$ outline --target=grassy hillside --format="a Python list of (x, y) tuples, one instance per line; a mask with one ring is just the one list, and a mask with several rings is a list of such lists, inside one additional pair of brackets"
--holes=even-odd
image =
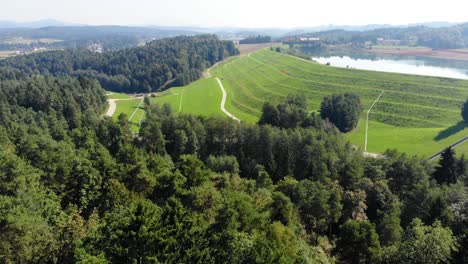
[[(222, 93), (215, 79), (213, 78), (207, 78), (205, 79), (201, 79), (189, 85), (182, 87), (175, 87), (158, 94), (160, 96), (151, 98), (151, 102), (162, 104), (169, 103), (175, 113), (189, 113), (197, 115), (212, 116), (225, 117), (224, 113), (220, 110), (220, 105), (222, 97)], [(137, 109), (141, 99), (132, 99), (129, 95), (118, 93), (110, 93), (107, 98), (114, 99), (124, 99), (122, 100), (117, 100), (116, 103), (117, 107), (113, 117), (116, 121), (120, 113), (126, 113), (130, 120), (132, 127), (136, 133), (139, 129), (139, 123), (140, 119), (144, 118), (144, 105), (142, 105)], [(132, 118), (132, 112), (135, 112), (134, 116)]]
[[(139, 129), (139, 121), (142, 117), (144, 114), (143, 104), (138, 108), (139, 105), (141, 101), (141, 99), (130, 99), (126, 100), (122, 100), (116, 101), (116, 110), (112, 117), (116, 121), (121, 113), (125, 113), (128, 117), (134, 131), (138, 131)], [(114, 98), (117, 99), (126, 99), (128, 98), (123, 98), (125, 96), (121, 94), (114, 94), (121, 98)], [(131, 114), (135, 113), (133, 116)]]
[[(221, 78), (228, 94), (226, 109), (246, 122), (256, 122), (261, 113), (261, 107), (265, 101), (277, 103), (290, 93), (300, 93), (306, 95), (311, 111), (317, 111), (323, 97), (328, 94), (352, 91), (360, 96), (366, 110), (381, 92), (385, 91), (382, 97), (371, 112), (369, 128), (369, 152), (382, 152), (389, 148), (397, 148), (412, 154), (418, 154), (427, 156), (460, 139), (468, 134), (468, 128), (460, 122), (460, 108), (463, 100), (468, 98), (468, 81), (440, 78), (337, 68), (316, 64), (267, 50), (263, 50), (221, 64), (210, 72)], [(364, 146), (364, 120), (357, 130), (346, 135), (352, 143), (360, 146)]]
[(161, 104), (166, 103), (170, 103), (175, 113), (188, 113), (207, 116), (218, 116), (222, 117), (225, 116), (221, 110), (220, 105), (222, 98), (222, 93), (215, 79), (213, 78), (204, 78), (192, 83), (192, 84), (182, 87), (174, 87), (162, 93), (157, 97), (151, 99), (152, 102)]

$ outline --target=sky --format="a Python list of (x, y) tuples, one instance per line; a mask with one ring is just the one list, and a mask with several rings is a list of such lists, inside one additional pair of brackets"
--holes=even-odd
[(384, 24), (401, 25), (413, 23), (436, 21), (461, 22), (468, 22), (468, 0), (389, 0), (383, 1), (373, 0), (228, 0), (78, 0), (1, 0), (0, 19), (21, 22), (26, 22), (44, 19), (55, 19), (68, 22), (93, 25), (146, 25), (179, 26), (226, 27), (264, 28), (288, 28), (327, 25), (351, 25)]

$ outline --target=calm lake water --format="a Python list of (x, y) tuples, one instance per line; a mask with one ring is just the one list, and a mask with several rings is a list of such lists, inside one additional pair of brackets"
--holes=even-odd
[(322, 64), (330, 63), (331, 66), (356, 68), (357, 69), (411, 74), (442, 77), (462, 79), (468, 79), (468, 62), (427, 58), (423, 57), (382, 55), (360, 53), (340, 54), (308, 54), (311, 55), (312, 59)]

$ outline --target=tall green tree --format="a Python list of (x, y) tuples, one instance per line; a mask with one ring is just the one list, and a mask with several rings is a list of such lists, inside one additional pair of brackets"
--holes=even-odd
[(463, 119), (467, 124), (468, 122), (468, 98), (462, 106), (461, 113)]
[(341, 263), (348, 263), (352, 264), (365, 263), (374, 263), (379, 262), (381, 255), (381, 250), (378, 236), (376, 232), (373, 224), (367, 221), (361, 221), (349, 220), (340, 227), (340, 235), (335, 249)]
[(327, 119), (331, 121), (341, 132), (349, 132), (357, 126), (360, 116), (362, 112), (363, 108), (361, 104), (360, 99), (356, 94), (350, 93), (346, 93), (342, 94), (334, 94), (330, 96), (325, 97), (322, 102), (320, 108), (320, 114), (323, 119)]
[(423, 224), (421, 220), (416, 218), (412, 221), (405, 234), (403, 242), (393, 251), (386, 257), (386, 262), (391, 263), (413, 263), (417, 264), (432, 263), (450, 263), (452, 251), (453, 252), (457, 250), (456, 241), (450, 229), (446, 227), (443, 227), (439, 221), (434, 222), (433, 226), (427, 226)]
[(439, 159), (439, 164), (433, 174), (434, 179), (440, 184), (451, 184), (456, 183), (459, 175), (460, 170), (458, 164), (455, 154), (454, 150), (450, 147), (442, 152), (440, 160)]

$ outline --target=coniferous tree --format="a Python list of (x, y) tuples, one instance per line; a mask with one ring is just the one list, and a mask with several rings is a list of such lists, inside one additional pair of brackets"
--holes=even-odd
[(440, 184), (451, 184), (456, 183), (460, 170), (455, 154), (454, 150), (450, 147), (442, 151), (441, 157), (439, 161), (439, 166), (437, 166), (435, 171), (433, 174), (434, 179)]
[(359, 119), (363, 109), (360, 100), (359, 96), (351, 93), (347, 93), (343, 94), (334, 94), (330, 96), (325, 97), (322, 102), (320, 108), (320, 114), (323, 119), (327, 119), (331, 121), (341, 132), (349, 132), (357, 126)]
[(468, 122), (468, 98), (463, 105), (462, 107), (461, 114), (463, 119), (467, 124)]

